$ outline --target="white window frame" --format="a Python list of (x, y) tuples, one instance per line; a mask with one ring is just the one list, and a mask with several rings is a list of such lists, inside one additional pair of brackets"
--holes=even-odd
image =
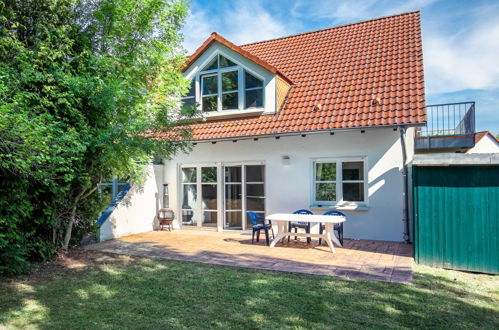
[[(358, 157), (327, 158), (320, 158), (312, 159), (311, 164), (311, 171), (312, 175), (311, 186), (311, 205), (319, 207), (338, 206), (338, 207), (345, 206), (368, 206), (368, 171), (367, 166), (368, 164), (366, 156), (362, 156)], [(345, 201), (343, 198), (343, 183), (359, 183), (364, 182), (364, 201)], [(347, 163), (350, 162), (363, 162), (364, 178), (363, 180), (349, 180), (343, 181), (343, 163)], [(316, 183), (336, 183), (336, 201), (316, 201)], [(336, 163), (336, 180), (332, 181), (316, 181), (316, 163)]]
[[(199, 86), (196, 90), (195, 94), (202, 112), (208, 114), (220, 113), (243, 112), (258, 110), (264, 111), (265, 107), (265, 78), (262, 76), (249, 69), (231, 56), (221, 52), (217, 51), (199, 66), (202, 68), (209, 64), (215, 57), (222, 56), (236, 64), (236, 66), (215, 69), (202, 71), (197, 72), (194, 78), (196, 81), (195, 86)], [(229, 109), (223, 110), (222, 101), (222, 94), (234, 92), (237, 90), (222, 92), (222, 73), (229, 72), (232, 71), (238, 71), (238, 107), (235, 109)], [(218, 87), (217, 110), (204, 112), (203, 110), (203, 96), (213, 96), (216, 94), (204, 95), (202, 94), (203, 90), (203, 81), (202, 77), (211, 74), (217, 74), (218, 78)], [(262, 107), (256, 107), (246, 108), (246, 91), (257, 90), (262, 89)], [(245, 86), (245, 71), (246, 71), (258, 79), (262, 81), (262, 87), (257, 87), (246, 89)]]
[[(220, 82), (220, 77), (216, 72), (214, 73), (206, 73), (200, 76), (201, 89), (200, 90), (200, 95), (201, 103), (200, 101), (201, 107), (201, 111), (203, 108), (203, 101), (204, 97), (209, 97), (216, 96), (217, 98), (217, 110), (213, 111), (218, 111), (219, 106), (220, 108), (220, 92), (219, 88)], [(216, 77), (217, 79), (217, 93), (208, 94), (204, 95), (203, 93), (204, 85), (204, 78), (208, 78), (206, 77)], [(209, 112), (213, 112), (211, 111), (206, 111)]]
[[(247, 184), (263, 184), (260, 182), (250, 182), (246, 181), (246, 166), (257, 165), (264, 166), (264, 197), (263, 195), (265, 209), (263, 211), (266, 214), (267, 208), (267, 186), (268, 182), (267, 177), (267, 166), (264, 161), (242, 161), (240, 162), (222, 162), (178, 163), (177, 168), (178, 195), (177, 206), (179, 211), (178, 222), (180, 227), (209, 229), (213, 227), (206, 226), (202, 226), (202, 220), (203, 214), (201, 193), (202, 189), (201, 172), (201, 167), (217, 167), (217, 199), (218, 197), (217, 227), (217, 231), (232, 230), (225, 228), (225, 191), (226, 185), (224, 173), (225, 167), (237, 166), (241, 166), (242, 182), (238, 183), (242, 185), (242, 231), (249, 229), (246, 224), (247, 218), (247, 207), (246, 203), (247, 193)], [(182, 183), (182, 168), (196, 168), (197, 182), (196, 181), (197, 192), (196, 209), (192, 209), (196, 222), (195, 226), (184, 225), (182, 219), (182, 211), (187, 210), (182, 208), (183, 200), (183, 190), (185, 184), (195, 184), (193, 183)], [(254, 211), (260, 213), (262, 211)], [(230, 184), (236, 184), (235, 182)]]

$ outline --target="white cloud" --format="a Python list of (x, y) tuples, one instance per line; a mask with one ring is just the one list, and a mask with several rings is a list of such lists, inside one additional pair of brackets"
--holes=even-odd
[(225, 7), (219, 8), (219, 12), (215, 13), (209, 13), (202, 9), (196, 6), (192, 7), (183, 30), (184, 36), (184, 46), (187, 50), (189, 54), (195, 51), (209, 36), (211, 32), (217, 32), (235, 44), (242, 44), (275, 38), (292, 34), (296, 32), (296, 26), (281, 20), (277, 17), (271, 15), (269, 11), (262, 7), (259, 1), (247, 1), (239, 0), (229, 4)]
[(233, 10), (229, 10), (226, 14), (227, 19), (225, 28), (227, 32), (227, 37), (233, 42), (237, 44), (242, 44), (285, 36), (293, 33), (290, 26), (274, 17), (267, 11), (256, 1), (237, 1)]
[(197, 7), (191, 7), (184, 27), (182, 32), (184, 36), (184, 40), (183, 45), (186, 50), (188, 54), (192, 54), (208, 37), (211, 32), (214, 32), (218, 24), (217, 18), (209, 17), (208, 13), (201, 9)]
[(469, 12), (464, 29), (450, 33), (445, 33), (435, 29), (428, 31), (424, 31), (423, 39), (424, 47), (425, 77), (427, 93), (442, 93), (470, 89), (491, 89), (499, 87), (499, 6), (495, 7), (489, 7), (487, 15), (483, 15), (483, 10), (477, 16)]

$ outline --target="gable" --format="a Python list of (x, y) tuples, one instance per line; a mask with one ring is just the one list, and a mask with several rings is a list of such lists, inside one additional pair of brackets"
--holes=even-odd
[[(192, 62), (184, 72), (185, 77), (194, 82), (196, 102), (206, 118), (211, 120), (215, 119), (251, 116), (276, 113), (278, 109), (276, 105), (276, 86), (278, 83), (277, 77), (284, 81), (282, 78), (244, 56), (224, 45), (218, 42), (213, 42), (196, 60)], [(225, 109), (223, 102), (223, 98), (224, 94), (222, 81), (219, 79), (217, 87), (218, 101), (215, 101), (215, 96), (213, 96), (213, 102), (219, 102), (216, 111), (206, 111), (205, 104), (207, 100), (202, 94), (206, 91), (202, 90), (205, 76), (211, 74), (215, 75), (219, 71), (225, 71), (221, 74), (231, 70), (235, 71), (237, 76), (236, 82), (237, 90), (237, 102), (234, 109)], [(250, 91), (246, 87), (246, 79), (252, 78), (262, 83), (262, 89), (255, 88)], [(224, 68), (216, 65), (217, 61), (230, 61), (234, 66)], [(253, 94), (257, 94), (258, 100), (257, 105), (251, 107), (248, 103)], [(215, 64), (212, 68), (209, 66)]]

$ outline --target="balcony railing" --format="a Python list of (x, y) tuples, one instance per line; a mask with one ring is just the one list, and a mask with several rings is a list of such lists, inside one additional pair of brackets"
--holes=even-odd
[(460, 103), (440, 104), (427, 106), (427, 122), (426, 126), (418, 128), (416, 138), (416, 149), (431, 149), (468, 148), (474, 146), (475, 123), (475, 102), (462, 102)]
[(452, 135), (471, 135), (475, 133), (475, 102), (461, 102), (463, 103), (440, 104), (427, 106), (427, 125), (419, 130), (418, 136), (423, 137), (449, 136)]

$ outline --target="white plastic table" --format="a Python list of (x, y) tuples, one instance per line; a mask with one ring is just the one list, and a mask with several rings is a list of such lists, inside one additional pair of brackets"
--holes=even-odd
[[(341, 247), (342, 246), (334, 233), (333, 224), (345, 222), (346, 218), (344, 216), (328, 215), (317, 215), (295, 214), (278, 213), (280, 214), (273, 214), (266, 217), (266, 219), (274, 222), (278, 228), (278, 234), (270, 244), (270, 248), (274, 247), (278, 241), (288, 236), (297, 236), (304, 237), (321, 238), (325, 240), (329, 246), (332, 253), (336, 253), (332, 242)], [(325, 224), (325, 230), (323, 234), (295, 233), (288, 231), (289, 226), (288, 225), (289, 222), (300, 222), (323, 223)]]

